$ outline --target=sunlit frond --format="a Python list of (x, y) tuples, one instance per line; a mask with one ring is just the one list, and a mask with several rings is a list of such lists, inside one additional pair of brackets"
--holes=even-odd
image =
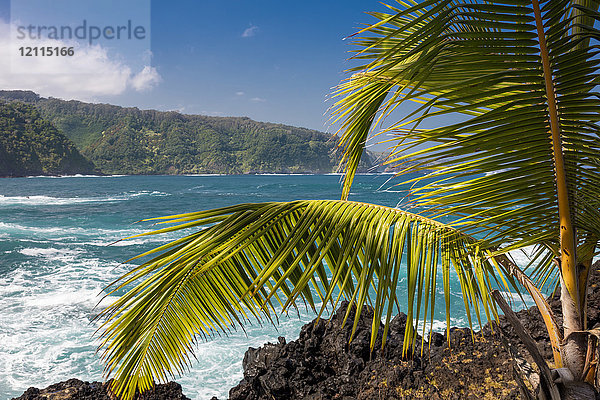
[[(374, 308), (372, 346), (383, 317), (389, 320), (401, 303), (411, 321), (433, 321), (437, 293), (443, 293), (448, 320), (451, 273), (460, 281), (466, 312), (470, 323), (472, 306), (478, 322), (482, 313), (490, 320), (496, 313), (488, 294), (502, 270), (474, 246), (475, 240), (446, 225), (393, 208), (346, 201), (309, 200), (285, 203), (245, 204), (226, 208), (170, 217), (161, 222), (178, 224), (156, 231), (152, 234), (194, 227), (205, 227), (199, 231), (142, 255), (150, 258), (114, 284), (114, 291), (133, 285), (126, 293), (99, 315), (105, 320), (102, 329), (103, 353), (107, 374), (116, 376), (115, 393), (128, 399), (138, 389), (144, 390), (150, 387), (155, 379), (166, 381), (170, 376), (182, 373), (189, 360), (195, 337), (207, 337), (239, 327), (250, 318), (268, 319), (302, 301), (320, 315), (327, 305), (335, 306), (342, 297), (357, 306), (354, 329), (364, 304), (371, 304)], [(404, 349), (410, 352), (416, 333), (413, 324), (407, 324)], [(406, 278), (408, 298), (397, 298), (397, 289), (401, 276)]]
[[(550, 112), (537, 31), (531, 0), (471, 2), (446, 0), (402, 3), (389, 14), (374, 13), (377, 23), (365, 29), (357, 38), (356, 58), (364, 63), (353, 69), (353, 76), (341, 84), (337, 93), (336, 116), (343, 121), (341, 143), (349, 160), (360, 157), (368, 132), (396, 134), (397, 140), (390, 143), (395, 150), (389, 161), (393, 165), (408, 160), (416, 163), (404, 171), (425, 170), (427, 174), (416, 179), (414, 188), (415, 202), (426, 210), (429, 217), (451, 216), (459, 227), (477, 237), (485, 237), (490, 247), (500, 247), (510, 243), (513, 248), (542, 243), (558, 243), (558, 200), (555, 182), (555, 166), (550, 130)], [(600, 108), (597, 40), (599, 36), (592, 24), (599, 19), (598, 2), (545, 1), (541, 3), (547, 49), (552, 75), (552, 90), (556, 97), (558, 121), (573, 223), (578, 232), (600, 238), (600, 205), (597, 194), (600, 178), (598, 173), (600, 146), (598, 121)], [(463, 114), (459, 122), (432, 127), (441, 117)], [(406, 101), (419, 104), (415, 111), (401, 115), (397, 110)], [(375, 128), (375, 123), (384, 118), (395, 121), (379, 132)], [(348, 167), (344, 190), (345, 194), (352, 183), (354, 170)]]
[[(301, 301), (319, 314), (344, 297), (357, 306), (354, 328), (365, 303), (374, 306), (372, 346), (381, 324), (402, 306), (408, 314), (404, 351), (413, 349), (417, 321), (433, 321), (437, 293), (444, 297), (449, 328), (451, 273), (460, 284), (467, 318), (493, 317), (496, 313), (490, 292), (495, 285), (507, 288), (518, 281), (532, 294), (551, 336), (557, 366), (562, 363), (559, 345), (564, 338), (539, 287), (554, 286), (560, 273), (584, 320), (585, 297), (587, 270), (600, 240), (600, 152), (599, 31), (593, 26), (600, 17), (597, 0), (554, 1), (518, 0), (470, 1), (449, 0), (397, 1), (389, 13), (371, 13), (376, 22), (355, 35), (357, 68), (338, 88), (334, 117), (341, 125), (342, 164), (346, 173), (341, 201), (307, 200), (284, 203), (247, 204), (165, 218), (166, 227), (151, 234), (194, 228), (203, 229), (139, 256), (150, 258), (114, 284), (114, 290), (130, 289), (103, 312), (102, 345), (107, 374), (116, 378), (113, 391), (129, 400), (134, 392), (185, 370), (195, 339), (238, 328), (250, 319), (271, 320)], [(369, 134), (392, 134), (390, 165), (411, 161), (406, 171), (425, 171), (412, 181), (412, 206), (418, 207), (419, 216), (394, 208), (346, 201)], [(522, 272), (504, 253), (534, 245), (531, 264)], [(407, 298), (397, 296), (401, 276), (405, 278)], [(409, 101), (413, 110), (400, 115), (401, 107)], [(435, 121), (452, 117), (452, 122), (437, 126)], [(393, 122), (376, 131), (384, 120)]]

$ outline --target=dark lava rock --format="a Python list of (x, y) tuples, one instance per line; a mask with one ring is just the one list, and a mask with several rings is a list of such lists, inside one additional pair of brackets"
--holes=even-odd
[[(364, 308), (354, 338), (349, 342), (352, 329), (352, 323), (342, 324), (349, 303), (343, 303), (331, 319), (310, 323), (303, 327), (298, 340), (283, 344), (268, 344), (258, 349), (249, 349), (244, 359), (244, 378), (237, 387), (230, 390), (230, 400), (305, 399), (373, 400), (378, 399), (509, 399), (518, 398), (518, 388), (512, 380), (510, 360), (499, 345), (493, 345), (493, 337), (476, 335), (474, 341), (469, 329), (452, 329), (450, 337), (452, 346), (448, 349), (446, 335), (432, 334), (431, 347), (418, 336), (415, 352), (411, 357), (402, 357), (406, 315), (400, 313), (391, 321), (385, 346), (381, 351), (381, 332), (377, 338), (375, 351), (370, 351), (372, 308)], [(350, 313), (349, 322), (354, 318), (354, 308)], [(421, 355), (421, 345), (425, 346)]]
[[(52, 385), (44, 389), (30, 388), (21, 396), (11, 400), (111, 400), (115, 398), (108, 393), (105, 383), (97, 382), (88, 383), (77, 379), (70, 379), (70, 380)], [(182, 389), (180, 385), (174, 382), (156, 385), (154, 389), (138, 397), (139, 400), (191, 400), (182, 394)]]
[[(473, 333), (468, 329), (451, 328), (449, 342), (446, 334), (434, 333), (427, 343), (418, 334), (414, 353), (408, 357), (403, 356), (403, 342), (407, 316), (401, 313), (391, 320), (386, 345), (381, 350), (381, 329), (378, 335), (374, 352), (369, 348), (373, 310), (367, 306), (361, 314), (354, 338), (349, 342), (355, 310), (351, 309), (348, 323), (342, 324), (349, 303), (343, 303), (330, 320), (316, 320), (304, 326), (298, 339), (287, 343), (281, 337), (278, 344), (269, 343), (258, 349), (250, 348), (243, 359), (244, 379), (229, 392), (230, 400), (326, 400), (430, 399), (435, 400), (474, 399), (504, 400), (521, 398), (513, 373), (513, 361), (503, 346), (496, 327), (485, 326), (480, 332)], [(519, 319), (537, 343), (541, 353), (548, 361), (552, 360), (552, 353), (544, 324), (536, 307), (516, 313)], [(593, 271), (588, 300), (589, 308), (589, 327), (600, 322), (600, 263), (595, 263)], [(530, 358), (510, 325), (502, 317), (499, 326), (523, 356)], [(560, 303), (555, 295), (549, 302), (559, 322), (561, 318)]]

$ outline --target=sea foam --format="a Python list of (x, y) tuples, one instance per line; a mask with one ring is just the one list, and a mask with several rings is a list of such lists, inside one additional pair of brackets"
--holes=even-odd
[(134, 192), (124, 193), (116, 196), (94, 197), (57, 197), (41, 195), (21, 196), (10, 196), (0, 195), (0, 207), (5, 206), (13, 206), (17, 205), (32, 206), (44, 206), (69, 205), (83, 203), (114, 202), (130, 200), (140, 196), (169, 196), (172, 194), (159, 191), (138, 191)]

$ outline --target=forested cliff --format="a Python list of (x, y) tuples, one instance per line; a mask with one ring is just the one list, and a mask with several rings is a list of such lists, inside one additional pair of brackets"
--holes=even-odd
[(54, 175), (73, 174), (89, 174), (95, 172), (93, 164), (83, 157), (73, 143), (48, 122), (41, 117), (39, 112), (32, 106), (17, 102), (5, 103), (0, 103), (0, 176)]
[[(178, 174), (211, 173), (233, 174), (256, 173), (326, 173), (335, 172), (339, 159), (333, 135), (313, 130), (278, 124), (253, 121), (245, 117), (214, 117), (128, 108), (105, 104), (95, 104), (41, 97), (31, 91), (0, 91), (0, 100), (25, 102), (36, 107), (42, 117), (75, 143), (80, 152), (104, 174)], [(367, 154), (364, 158), (363, 171), (372, 165), (372, 160)]]

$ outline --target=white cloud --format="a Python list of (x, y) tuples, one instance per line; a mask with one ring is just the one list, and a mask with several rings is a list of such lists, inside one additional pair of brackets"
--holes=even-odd
[(239, 91), (235, 93), (237, 97), (238, 96), (244, 96), (245, 94), (245, 92), (241, 91)]
[(241, 36), (242, 37), (244, 38), (251, 37), (255, 36), (259, 29), (259, 27), (254, 25), (251, 25), (250, 27), (244, 30)]
[(262, 103), (266, 102), (266, 99), (258, 97), (254, 97), (249, 100), (256, 103)]
[(162, 79), (155, 68), (149, 66), (145, 66), (142, 71), (130, 78), (130, 83), (133, 88), (137, 91), (146, 91), (151, 89), (159, 83), (160, 83)]
[[(16, 44), (11, 42), (7, 24), (0, 21), (0, 33), (7, 33), (0, 35), (0, 88), (8, 90), (13, 89), (21, 89), (32, 90), (44, 96), (84, 100), (92, 100), (100, 96), (119, 95), (129, 90), (140, 91), (148, 90), (160, 82), (161, 78), (156, 69), (147, 65), (137, 72), (121, 60), (109, 56), (107, 49), (99, 45), (89, 46), (74, 42), (49, 39), (37, 40), (31, 43), (20, 41)], [(46, 47), (74, 47), (74, 56), (34, 57), (26, 57), (20, 56), (19, 46)]]

